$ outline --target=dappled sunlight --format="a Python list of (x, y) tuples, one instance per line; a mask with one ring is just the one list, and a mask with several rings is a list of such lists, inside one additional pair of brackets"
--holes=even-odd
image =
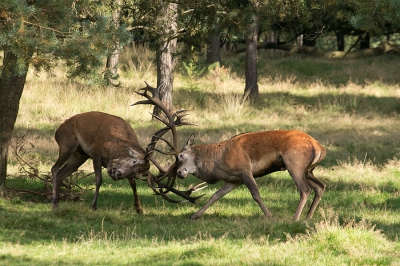
[[(384, 73), (385, 65), (378, 72), (382, 79), (372, 75), (370, 67), (358, 76), (360, 62), (339, 64), (322, 60), (284, 59), (263, 65), (260, 72), (259, 83), (260, 99), (250, 103), (244, 96), (244, 75), (228, 62), (200, 75), (190, 75), (178, 66), (175, 78), (173, 99), (175, 108), (190, 110), (186, 120), (199, 126), (186, 126), (178, 128), (180, 149), (191, 134), (195, 134), (195, 144), (217, 143), (244, 132), (283, 129), (297, 129), (306, 132), (327, 148), (327, 156), (314, 171), (315, 176), (328, 186), (312, 220), (304, 219), (314, 194), (309, 197), (299, 222), (291, 221), (300, 197), (295, 184), (287, 171), (281, 171), (256, 179), (264, 203), (274, 216), (271, 220), (266, 220), (260, 208), (244, 184), (210, 206), (201, 218), (195, 221), (189, 219), (222, 186), (222, 182), (210, 185), (195, 195), (206, 194), (195, 203), (172, 204), (155, 195), (144, 181), (137, 181), (138, 193), (144, 209), (143, 216), (134, 211), (132, 190), (127, 180), (112, 181), (104, 170), (98, 211), (90, 210), (95, 185), (92, 160), (88, 161), (79, 169), (90, 175), (80, 182), (88, 189), (79, 201), (62, 201), (57, 211), (51, 211), (52, 205), (48, 199), (14, 192), (12, 199), (0, 201), (0, 208), (2, 212), (3, 244), (0, 256), (8, 262), (24, 260), (33, 264), (147, 264), (161, 261), (165, 264), (202, 264), (204, 260), (213, 265), (243, 264), (250, 265), (337, 265), (356, 264), (365, 265), (394, 263), (398, 250), (400, 194), (400, 150), (398, 134), (400, 127), (400, 89), (396, 78)], [(149, 143), (152, 135), (164, 125), (151, 119), (152, 105), (130, 106), (142, 98), (133, 91), (145, 86), (144, 80), (156, 86), (155, 62), (148, 59), (154, 56), (139, 48), (122, 54), (120, 87), (91, 86), (79, 79), (67, 79), (61, 72), (51, 76), (30, 74), (22, 98), (13, 140), (14, 144), (23, 139), (20, 154), (42, 174), (48, 174), (58, 155), (58, 148), (53, 133), (64, 120), (78, 113), (96, 110), (120, 116), (132, 125), (143, 148)], [(34, 188), (42, 192), (43, 186), (23, 172), (14, 154), (10, 149), (8, 185), (18, 188)], [(190, 175), (187, 179), (177, 179), (177, 189), (184, 189), (201, 181)], [(156, 158), (163, 164), (173, 163), (173, 159), (157, 154)], [(161, 143), (160, 148), (169, 149), (165, 143)], [(297, 66), (304, 67), (303, 72), (296, 70)], [(319, 68), (325, 69), (319, 77)], [(47, 249), (43, 257), (43, 244)], [(150, 171), (157, 172), (153, 165)]]

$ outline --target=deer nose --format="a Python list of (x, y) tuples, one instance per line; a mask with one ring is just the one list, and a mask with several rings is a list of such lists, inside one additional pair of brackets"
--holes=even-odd
[(121, 171), (116, 171), (115, 174), (116, 179), (119, 180), (120, 179), (122, 175)]
[(178, 176), (181, 177), (185, 177), (185, 175), (187, 171), (187, 169), (185, 168), (181, 169), (178, 169), (177, 172)]

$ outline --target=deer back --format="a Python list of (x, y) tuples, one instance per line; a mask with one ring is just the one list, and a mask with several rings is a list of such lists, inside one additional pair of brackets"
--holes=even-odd
[(237, 135), (227, 140), (217, 144), (211, 144), (191, 146), (189, 142), (193, 143), (193, 139), (188, 141), (188, 143), (182, 151), (178, 172), (185, 176), (191, 172), (195, 175), (208, 182), (214, 179), (234, 182), (236, 176), (245, 172), (250, 173), (255, 177), (262, 176), (273, 172), (287, 169), (287, 164), (298, 164), (305, 168), (310, 167), (325, 157), (325, 149), (315, 140), (310, 136), (303, 132), (295, 130), (275, 130), (273, 131), (268, 131), (245, 133)]
[(71, 141), (79, 145), (86, 154), (91, 157), (95, 155), (99, 154), (104, 158), (110, 160), (116, 157), (129, 156), (128, 151), (124, 146), (125, 145), (135, 150), (144, 155), (145, 154), (144, 150), (140, 146), (136, 134), (130, 125), (120, 117), (115, 116), (100, 112), (88, 112), (86, 113), (78, 114), (66, 120), (56, 131), (55, 138), (59, 145), (71, 145)]

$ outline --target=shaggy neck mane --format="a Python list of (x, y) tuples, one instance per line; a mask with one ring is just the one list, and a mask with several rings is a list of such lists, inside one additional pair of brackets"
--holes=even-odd
[(223, 150), (225, 149), (225, 145), (221, 144), (223, 143), (219, 143), (217, 144), (199, 145), (195, 146), (192, 148), (195, 154), (195, 163), (200, 174), (203, 175), (207, 175), (211, 174), (215, 166), (215, 164), (218, 164), (222, 157)]

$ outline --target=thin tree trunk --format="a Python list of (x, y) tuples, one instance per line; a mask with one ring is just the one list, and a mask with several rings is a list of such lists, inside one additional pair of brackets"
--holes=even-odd
[(250, 100), (257, 100), (259, 96), (258, 84), (257, 63), (257, 45), (259, 26), (259, 18), (257, 15), (251, 29), (252, 34), (246, 40), (245, 64), (245, 80), (246, 78), (245, 85), (244, 96), (248, 96)]
[(104, 76), (105, 79), (107, 84), (118, 85), (119, 83), (117, 82), (118, 76), (118, 67), (119, 53), (119, 49), (118, 44), (116, 44), (111, 54), (107, 57), (106, 66), (106, 72)]
[(337, 47), (338, 51), (344, 51), (345, 45), (344, 35), (341, 33), (336, 33), (337, 41)]
[(208, 64), (212, 64), (221, 61), (220, 46), (220, 35), (219, 24), (215, 24), (213, 30), (210, 34), (208, 41), (207, 55), (207, 59), (206, 59)]
[(369, 33), (366, 33), (361, 35), (360, 44), (360, 49), (369, 49), (370, 47), (370, 37)]
[(22, 70), (18, 64), (18, 58), (14, 53), (7, 51), (4, 51), (3, 66), (3, 70), (0, 77), (0, 152), (0, 196), (4, 198), (6, 189), (7, 164), (8, 154), (8, 150), (18, 113), (19, 109), (19, 104), (25, 83), (28, 69), (28, 64), (26, 64)]
[[(114, 45), (110, 54), (107, 58), (106, 65), (106, 72), (104, 75), (104, 80), (105, 78), (107, 84), (118, 85), (119, 85), (119, 82), (117, 82), (118, 76), (118, 62), (120, 50), (120, 46), (118, 42), (117, 41)], [(115, 29), (117, 29), (120, 25), (120, 14), (121, 10), (122, 0), (117, 0), (113, 2), (112, 1), (111, 7), (113, 11), (112, 12), (112, 18)]]
[[(156, 53), (157, 61), (157, 86), (160, 91), (160, 99), (169, 110), (173, 110), (172, 96), (173, 92), (174, 69), (175, 65), (175, 56), (177, 45), (177, 39), (172, 37), (176, 34), (177, 28), (177, 4), (164, 2), (162, 8), (158, 24), (158, 27), (160, 31), (160, 38), (162, 38), (159, 42)], [(159, 108), (155, 107), (152, 114), (163, 117), (163, 114)]]

